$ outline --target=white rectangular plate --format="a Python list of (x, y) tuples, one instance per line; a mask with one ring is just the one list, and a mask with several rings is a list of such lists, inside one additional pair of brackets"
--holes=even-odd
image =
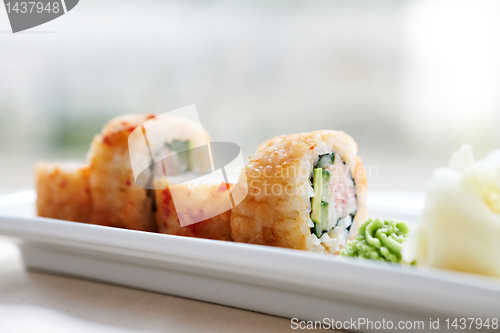
[[(17, 240), (27, 267), (210, 302), (285, 317), (306, 320), (322, 320), (326, 318), (345, 321), (367, 318), (372, 321), (392, 321), (396, 326), (401, 321), (423, 321), (427, 330), (430, 319), (441, 318), (441, 329), (446, 318), (500, 318), (500, 282), (485, 277), (437, 270), (424, 270), (366, 261), (347, 260), (340, 257), (279, 248), (182, 237), (112, 228), (36, 217), (34, 210), (35, 193), (28, 191), (0, 197), (0, 233)], [(396, 207), (392, 210), (381, 201), (394, 202), (383, 195), (372, 198), (377, 204), (370, 208), (374, 216), (402, 218), (415, 223), (418, 218), (418, 207)], [(373, 331), (365, 326), (352, 329), (356, 331)]]

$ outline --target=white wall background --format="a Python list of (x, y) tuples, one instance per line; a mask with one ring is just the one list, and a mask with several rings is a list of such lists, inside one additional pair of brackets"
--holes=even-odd
[(366, 164), (375, 168), (369, 185), (375, 189), (422, 189), (433, 168), (446, 164), (451, 152), (465, 142), (472, 142), (480, 155), (500, 145), (500, 104), (498, 98), (500, 71), (500, 2), (493, 0), (465, 1), (461, 0), (411, 1), (384, 0), (338, 1), (323, 0), (301, 1), (182, 1), (82, 0), (71, 12), (58, 19), (23, 33), (11, 34), (5, 11), (0, 7), (0, 182), (0, 188), (24, 186), (31, 184), (31, 163), (38, 158), (83, 158), (92, 137), (110, 117), (123, 113), (164, 112), (195, 103), (202, 121), (215, 139), (239, 143), (246, 156), (251, 155), (259, 143), (276, 135), (327, 128), (344, 130), (356, 139)]

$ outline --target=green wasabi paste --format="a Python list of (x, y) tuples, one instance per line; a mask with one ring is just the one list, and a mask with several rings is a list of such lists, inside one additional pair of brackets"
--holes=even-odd
[(405, 222), (393, 220), (383, 220), (370, 218), (358, 228), (358, 234), (354, 240), (349, 242), (340, 252), (341, 256), (363, 258), (390, 262), (397, 263), (401, 263), (401, 257), (402, 243), (409, 239), (410, 233), (410, 226)]

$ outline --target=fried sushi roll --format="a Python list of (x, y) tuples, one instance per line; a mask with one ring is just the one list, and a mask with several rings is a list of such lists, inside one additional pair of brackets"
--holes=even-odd
[(91, 203), (89, 179), (89, 169), (88, 165), (81, 165), (73, 163), (49, 163), (39, 162), (35, 164), (35, 171), (37, 198), (36, 204), (37, 208), (37, 214), (42, 217), (45, 217), (86, 223), (90, 221)]
[(115, 118), (106, 124), (101, 133), (93, 138), (89, 152), (90, 170), (90, 184), (92, 203), (92, 210), (90, 218), (90, 222), (94, 224), (146, 231), (156, 231), (156, 226), (154, 212), (154, 202), (153, 191), (138, 186), (134, 180), (128, 148), (128, 137), (133, 130), (147, 121), (155, 117), (152, 115), (128, 115)]
[[(216, 184), (207, 184), (201, 183), (176, 185), (176, 204), (175, 206), (171, 191), (165, 179), (156, 179), (158, 189), (155, 190), (156, 202), (157, 209), (156, 214), (156, 218), (159, 232), (173, 235), (193, 237), (228, 241), (232, 240), (230, 224), (231, 207), (228, 203), (227, 198), (227, 193), (232, 185), (223, 182)], [(222, 213), (216, 215), (207, 219), (199, 216), (205, 213), (193, 207), (206, 207)], [(179, 220), (179, 214), (184, 214), (183, 219), (196, 221), (203, 219), (202, 221), (191, 224), (182, 227)], [(161, 184), (164, 189), (159, 189)]]
[[(144, 231), (157, 231), (157, 225), (155, 219), (154, 178), (160, 176), (181, 174), (194, 171), (203, 172), (209, 167), (210, 160), (205, 158), (201, 149), (191, 154), (191, 147), (197, 147), (205, 144), (209, 136), (201, 126), (191, 119), (172, 115), (162, 115), (157, 117), (153, 115), (127, 115), (112, 119), (103, 129), (101, 134), (95, 137), (91, 145), (89, 156), (91, 169), (90, 174), (90, 184), (92, 196), (92, 206), (91, 223)], [(206, 163), (195, 163), (202, 160)]]
[(357, 155), (357, 145), (351, 137), (340, 131), (323, 130), (310, 133), (295, 134), (277, 137), (261, 144), (244, 170), (248, 184), (248, 194), (244, 201), (233, 209), (231, 215), (232, 237), (234, 241), (321, 252), (336, 253), (345, 245), (347, 240), (355, 237), (358, 227), (366, 218), (366, 176), (361, 160)]

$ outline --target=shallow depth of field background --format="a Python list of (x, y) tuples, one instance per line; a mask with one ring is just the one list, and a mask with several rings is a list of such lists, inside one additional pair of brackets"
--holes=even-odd
[(32, 165), (36, 159), (84, 159), (91, 139), (111, 117), (125, 113), (161, 113), (195, 103), (202, 122), (215, 140), (239, 143), (245, 156), (251, 156), (259, 143), (276, 135), (325, 129), (343, 130), (355, 138), (369, 174), (369, 188), (375, 190), (423, 190), (435, 167), (446, 165), (452, 152), (466, 142), (472, 143), (478, 157), (500, 146), (500, 0), (467, 1), (453, 0), (386, 0), (339, 1), (327, 0), (278, 1), (254, 0), (235, 1), (83, 0), (71, 12), (56, 20), (23, 33), (11, 34), (4, 8), (0, 6), (0, 188), (4, 190), (30, 186), (33, 182)]

